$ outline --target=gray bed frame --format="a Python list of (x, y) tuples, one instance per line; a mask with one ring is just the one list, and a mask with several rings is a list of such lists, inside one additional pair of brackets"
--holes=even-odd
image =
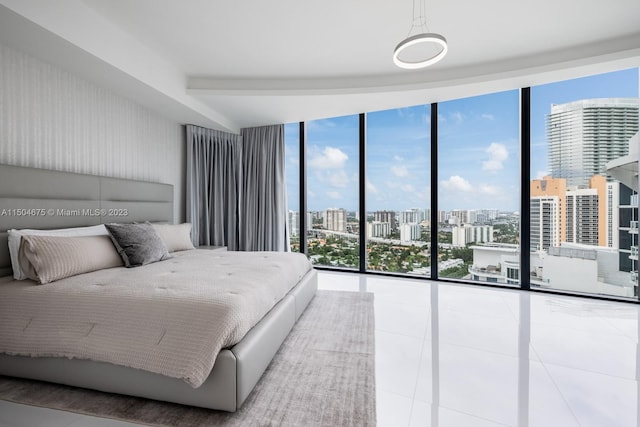
[[(181, 380), (140, 370), (99, 362), (77, 359), (15, 356), (0, 354), (0, 374), (46, 381), (110, 392), (233, 412), (241, 406), (262, 375), (301, 314), (315, 295), (317, 288), (317, 272), (311, 269), (301, 280), (238, 344), (220, 352), (209, 376), (202, 386), (195, 389)], [(7, 239), (7, 230), (14, 228), (50, 229), (96, 225), (101, 223), (142, 221), (173, 222), (173, 189), (171, 185), (4, 165), (0, 165), (0, 277), (12, 275)], [(121, 216), (124, 209), (128, 215)]]

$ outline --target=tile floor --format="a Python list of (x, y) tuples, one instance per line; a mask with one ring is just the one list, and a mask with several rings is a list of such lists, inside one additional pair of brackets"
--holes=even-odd
[[(640, 385), (639, 306), (628, 304), (463, 285), (433, 284), (429, 282), (328, 272), (320, 272), (319, 287), (325, 289), (374, 292), (375, 296), (376, 338), (376, 374), (378, 426), (542, 426), (546, 427), (593, 426), (604, 427), (640, 425)], [(0, 401), (0, 426), (92, 427), (132, 426), (131, 424), (4, 402)]]

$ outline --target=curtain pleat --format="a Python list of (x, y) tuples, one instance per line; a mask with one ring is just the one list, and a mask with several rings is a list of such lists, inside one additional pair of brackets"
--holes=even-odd
[(238, 250), (238, 232), (239, 198), (242, 175), (242, 150), (241, 139), (239, 135), (188, 125), (187, 130), (187, 221), (192, 222), (192, 238), (194, 245), (205, 245), (226, 246), (230, 250)]
[(286, 228), (286, 192), (284, 164), (284, 125), (278, 125), (252, 128), (246, 128), (241, 130), (243, 149), (243, 190), (241, 206), (240, 249), (251, 251), (288, 251)]
[(239, 135), (187, 125), (187, 220), (192, 223), (192, 238), (194, 245), (227, 246), (228, 250), (257, 251), (287, 251), (289, 247), (287, 233), (284, 139), (284, 125), (278, 125), (243, 129)]

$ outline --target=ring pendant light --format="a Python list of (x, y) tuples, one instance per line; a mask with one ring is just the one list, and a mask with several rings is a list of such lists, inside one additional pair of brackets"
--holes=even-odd
[[(393, 60), (394, 64), (401, 68), (408, 69), (420, 69), (434, 64), (443, 59), (448, 50), (448, 46), (446, 38), (439, 34), (428, 32), (426, 21), (425, 12), (424, 0), (413, 0), (413, 21), (407, 37), (398, 44), (394, 50), (393, 55)], [(439, 50), (433, 55), (415, 61), (402, 59), (400, 54), (409, 48), (418, 45), (435, 45)], [(417, 27), (423, 31), (419, 34), (411, 35)], [(420, 2), (417, 9), (416, 2)]]

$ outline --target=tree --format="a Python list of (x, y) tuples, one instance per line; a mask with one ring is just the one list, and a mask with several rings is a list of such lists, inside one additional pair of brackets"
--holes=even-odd
[(460, 279), (465, 277), (468, 273), (468, 264), (463, 264), (461, 265), (455, 266), (444, 270), (439, 273), (440, 277), (452, 278), (456, 278)]
[(453, 258), (457, 258), (461, 259), (467, 264), (471, 264), (473, 261), (473, 251), (470, 247), (467, 247), (463, 248), (453, 248), (451, 251), (451, 257)]

